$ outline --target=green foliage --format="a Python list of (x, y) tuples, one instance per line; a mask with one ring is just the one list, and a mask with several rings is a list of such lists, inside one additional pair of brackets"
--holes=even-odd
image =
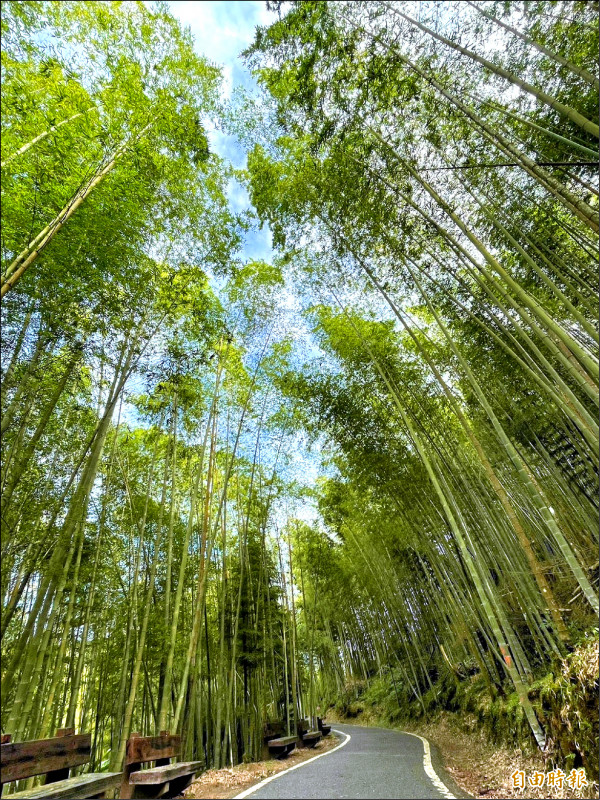
[[(423, 6), (417, 21), (410, 3), (354, 2), (277, 4), (281, 13), (245, 53), (265, 94), (227, 104), (221, 98), (221, 72), (194, 51), (194, 41), (164, 4), (60, 1), (3, 3), (2, 320), (4, 324), (2, 388), (2, 725), (18, 739), (46, 736), (62, 725), (94, 730), (93, 765), (120, 769), (128, 733), (168, 728), (183, 733), (186, 757), (217, 766), (261, 756), (264, 721), (275, 718), (291, 731), (300, 714), (314, 718), (330, 705), (347, 717), (397, 723), (451, 709), (468, 725), (515, 746), (547, 738), (557, 759), (597, 774), (597, 728), (589, 715), (597, 689), (597, 637), (574, 645), (594, 622), (598, 468), (596, 271), (597, 195), (587, 159), (595, 156), (597, 3), (548, 3)], [(247, 169), (237, 170), (211, 151), (208, 131), (232, 130), (247, 147)], [(256, 223), (269, 225), (276, 251), (271, 262), (241, 259), (244, 237)], [(227, 201), (233, 180), (246, 186), (255, 210), (238, 216)], [(304, 475), (292, 474), (289, 464), (305, 446), (313, 449)]]

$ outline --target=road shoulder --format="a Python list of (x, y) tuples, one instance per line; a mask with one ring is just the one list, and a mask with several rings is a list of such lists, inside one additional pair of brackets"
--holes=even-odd
[(277, 776), (286, 772), (292, 767), (301, 765), (320, 755), (324, 755), (333, 750), (340, 744), (344, 737), (339, 737), (332, 732), (328, 737), (324, 739), (313, 749), (305, 748), (297, 749), (285, 759), (279, 760), (273, 759), (245, 764), (241, 763), (232, 768), (215, 769), (204, 772), (181, 796), (189, 800), (228, 800), (236, 797), (250, 788), (256, 788), (267, 778)]

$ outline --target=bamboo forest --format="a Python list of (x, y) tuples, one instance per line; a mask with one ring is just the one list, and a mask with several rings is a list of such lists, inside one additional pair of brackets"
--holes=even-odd
[[(598, 786), (598, 2), (586, 0), (295, 0), (291, 2), (141, 2), (113, 0), (2, 0), (2, 473), (2, 747), (59, 736), (58, 730), (92, 735), (86, 764), (75, 773), (121, 773), (131, 737), (178, 736), (181, 760), (204, 762), (203, 770), (241, 769), (264, 758), (265, 726), (279, 720), (283, 735), (329, 723), (434, 733), (442, 723), (472, 745), (511, 755), (510, 772), (526, 762), (586, 776), (587, 782), (515, 797), (597, 796)], [(4, 774), (4, 796), (38, 797), (43, 766), (37, 772)], [(471, 785), (460, 784), (476, 796), (505, 797)]]

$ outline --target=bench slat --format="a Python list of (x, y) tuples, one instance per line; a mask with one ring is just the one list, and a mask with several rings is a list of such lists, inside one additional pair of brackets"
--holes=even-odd
[(129, 780), (129, 784), (141, 784), (158, 785), (177, 778), (187, 775), (195, 774), (203, 769), (204, 765), (204, 761), (196, 761), (192, 762), (184, 762), (166, 765), (151, 769), (143, 770), (131, 773)]
[(287, 745), (292, 743), (296, 741), (296, 736), (291, 736), (287, 737), (284, 737), (273, 739), (268, 742), (268, 747), (278, 747)]
[(175, 757), (179, 751), (181, 740), (180, 735), (164, 735), (160, 736), (140, 737), (132, 737), (128, 740), (127, 747), (126, 764), (141, 763), (159, 759)]
[(288, 736), (270, 740), (268, 743), (268, 747), (270, 752), (277, 757), (282, 757), (289, 754), (295, 748), (297, 740), (296, 736)]
[(47, 773), (57, 770), (81, 765), (86, 763), (90, 760), (91, 752), (91, 734), (79, 734), (45, 739), (3, 744), (0, 747), (0, 780), (2, 784)]
[(7, 796), (16, 800), (44, 800), (48, 798), (56, 798), (60, 800), (77, 800), (99, 794), (118, 785), (121, 781), (122, 773), (93, 773), (87, 775), (77, 776), (43, 786), (36, 787), (30, 790), (21, 791)]

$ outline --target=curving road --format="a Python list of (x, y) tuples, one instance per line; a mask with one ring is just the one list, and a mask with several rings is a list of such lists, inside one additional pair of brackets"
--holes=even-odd
[(430, 750), (419, 737), (387, 729), (335, 724), (340, 740), (346, 742), (343, 746), (311, 762), (307, 762), (245, 792), (239, 797), (250, 797), (257, 800), (264, 798), (318, 800), (329, 798), (391, 798), (411, 800), (448, 800), (467, 797), (445, 773), (435, 751), (432, 759), (424, 751)]

